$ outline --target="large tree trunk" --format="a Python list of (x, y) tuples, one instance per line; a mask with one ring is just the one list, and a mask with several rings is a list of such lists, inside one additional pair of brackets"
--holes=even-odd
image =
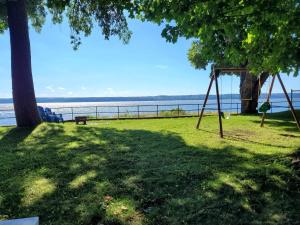
[[(257, 113), (258, 101), (260, 93), (259, 92), (259, 78), (256, 76), (254, 76), (249, 73), (243, 72), (240, 77), (240, 87), (241, 107), (241, 113), (248, 114), (253, 114)], [(269, 74), (267, 73), (262, 73), (260, 77), (260, 82), (262, 87), (263, 85), (269, 76)]]
[(12, 86), (13, 94), (14, 108), (18, 127), (32, 127), (36, 126), (41, 123), (41, 120), (37, 110), (37, 105), (35, 96), (31, 65), (31, 60), (30, 43), (28, 29), (28, 21), (26, 9), (25, 0), (15, 0), (11, 1), (7, 1), (7, 10), (9, 29), (10, 33), (11, 53)]

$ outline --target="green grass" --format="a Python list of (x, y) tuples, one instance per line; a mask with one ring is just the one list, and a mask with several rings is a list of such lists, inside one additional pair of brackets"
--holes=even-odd
[(87, 126), (70, 123), (63, 124), (43, 124), (33, 130), (11, 128), (0, 128), (0, 220), (23, 217), (40, 216), (41, 225), (81, 224), (85, 225), (152, 224), (277, 224), (300, 224), (300, 189), (299, 166), (296, 162), (300, 155), (300, 133), (293, 122), (287, 118), (286, 113), (268, 120), (264, 128), (259, 128), (259, 116), (232, 116), (230, 120), (224, 120), (225, 139), (220, 139), (218, 135), (217, 116), (208, 116), (203, 119), (201, 130), (194, 129), (197, 118), (89, 122)]
[(109, 116), (98, 116), (96, 119), (96, 116), (88, 116), (89, 121), (90, 120), (101, 119), (129, 119), (148, 118), (160, 118), (175, 117), (196, 116), (199, 114), (196, 112), (188, 112), (184, 110), (181, 108), (172, 108), (174, 109), (166, 110), (160, 110), (157, 112), (140, 112), (139, 114), (136, 112), (125, 112), (127, 113), (122, 112), (118, 115), (115, 115), (111, 117)]

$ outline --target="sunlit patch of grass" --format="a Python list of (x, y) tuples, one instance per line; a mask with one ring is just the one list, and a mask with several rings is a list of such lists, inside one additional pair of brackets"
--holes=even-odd
[(34, 204), (40, 200), (45, 196), (50, 194), (54, 192), (56, 188), (56, 186), (54, 182), (44, 177), (31, 177), (27, 178), (24, 184), (24, 195), (22, 201), (22, 205), (25, 206), (29, 206), (33, 204)]
[(83, 157), (82, 159), (84, 163), (88, 163), (87, 164), (96, 166), (100, 164), (104, 163), (104, 161), (106, 161), (105, 157), (102, 157), (96, 154), (90, 154), (88, 155)]
[[(236, 177), (231, 175), (229, 175), (225, 173), (220, 173), (222, 174), (218, 174), (219, 177), (219, 181), (221, 181), (217, 184), (221, 185), (219, 184), (225, 184), (231, 186), (236, 192), (241, 193), (243, 192), (244, 188), (242, 184), (239, 179), (236, 179)], [(216, 185), (215, 187), (219, 188), (221, 187)]]
[(4, 220), (8, 220), (9, 218), (9, 216), (7, 215), (1, 215), (0, 213), (0, 221)]
[(89, 171), (87, 172), (83, 175), (81, 175), (77, 177), (73, 180), (71, 181), (69, 186), (71, 187), (69, 188), (78, 188), (82, 186), (86, 183), (91, 179), (95, 178), (97, 175), (96, 171)]
[(70, 141), (66, 147), (68, 149), (78, 149), (76, 148), (80, 147), (79, 143), (75, 141), (71, 142)]
[(141, 213), (137, 212), (135, 208), (135, 204), (131, 201), (127, 199), (123, 199), (121, 200), (114, 200), (107, 202), (106, 209), (106, 219), (108, 223), (114, 221), (121, 223), (129, 223), (135, 225), (142, 225), (143, 223), (143, 216)]

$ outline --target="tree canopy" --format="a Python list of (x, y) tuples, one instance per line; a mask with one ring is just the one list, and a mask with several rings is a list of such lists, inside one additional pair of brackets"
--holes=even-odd
[[(125, 13), (124, 15), (125, 10), (129, 10), (131, 6), (130, 1), (115, 0), (117, 1), (109, 0), (84, 0), (86, 1), (78, 0), (26, 0), (27, 12), (32, 25), (37, 31), (40, 31), (46, 19), (47, 14), (51, 14), (53, 23), (61, 23), (64, 19), (68, 20), (71, 30), (71, 42), (76, 50), (81, 43), (81, 37), (90, 35), (95, 24), (100, 27), (103, 35), (107, 39), (115, 35), (119, 37), (124, 43), (128, 42), (131, 36), (131, 32), (128, 28)], [(8, 0), (0, 0), (0, 32), (4, 31), (8, 28), (7, 19), (7, 14), (5, 5)]]
[(234, 66), (246, 65), (253, 73), (258, 74), (265, 71), (275, 74), (281, 72), (298, 74), (300, 61), (300, 30), (299, 26), (300, 18), (300, 0), (279, 0), (275, 1), (263, 0), (204, 0), (200, 1), (196, 0), (174, 0), (170, 1), (152, 0), (135, 0), (138, 16), (143, 20), (148, 20), (159, 24), (164, 23), (165, 25), (161, 35), (171, 42), (176, 42), (178, 37), (195, 38), (196, 40), (193, 44), (189, 54), (189, 59), (194, 59), (193, 64), (198, 68), (204, 68), (207, 64), (212, 62), (224, 65), (236, 65)]

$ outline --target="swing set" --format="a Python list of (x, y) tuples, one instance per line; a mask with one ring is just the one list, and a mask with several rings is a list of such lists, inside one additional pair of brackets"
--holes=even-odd
[[(203, 106), (197, 123), (196, 128), (199, 129), (201, 121), (203, 117), (205, 108), (207, 104), (208, 99), (214, 80), (215, 82), (217, 102), (217, 106), (219, 126), (219, 133), (221, 138), (225, 137), (224, 136), (223, 130), (222, 117), (224, 118), (224, 114), (221, 110), (221, 104), (219, 90), (218, 79), (221, 73), (240, 73), (244, 72), (249, 73), (248, 69), (243, 68), (229, 67), (217, 67), (213, 64), (212, 69), (210, 76), (211, 79), (208, 88), (206, 96), (204, 100)], [(271, 109), (270, 100), (274, 84), (276, 77), (277, 77), (279, 81), (288, 103), (293, 116), (299, 130), (300, 130), (300, 123), (298, 118), (297, 117), (295, 110), (288, 94), (282, 80), (280, 75), (278, 73), (277, 75), (273, 75), (272, 78), (270, 85), (269, 90), (266, 101), (259, 107), (259, 112), (263, 113), (261, 122), (260, 126), (262, 127), (264, 126), (264, 122), (266, 118), (267, 111)], [(251, 98), (247, 99), (241, 99), (244, 101), (249, 101), (253, 99)], [(259, 80), (259, 93), (261, 90), (261, 85)], [(231, 95), (231, 104), (232, 102), (232, 93)]]

